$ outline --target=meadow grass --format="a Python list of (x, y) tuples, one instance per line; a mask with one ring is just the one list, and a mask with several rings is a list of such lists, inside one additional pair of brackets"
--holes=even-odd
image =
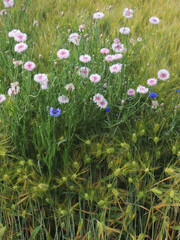
[[(0, 106), (0, 199), (1, 203), (0, 214), (0, 239), (114, 239), (123, 240), (138, 239), (169, 240), (180, 239), (179, 214), (180, 146), (179, 129), (180, 95), (177, 91), (179, 82), (178, 60), (180, 56), (179, 44), (180, 34), (177, 30), (179, 26), (179, 14), (180, 2), (173, 0), (142, 0), (112, 1), (102, 0), (95, 1), (79, 0), (25, 1), (17, 0), (14, 7), (7, 10), (7, 15), (0, 16), (0, 55), (0, 94), (6, 94), (6, 100)], [(170, 80), (158, 81), (158, 85), (150, 89), (158, 93), (159, 106), (153, 110), (148, 95), (127, 96), (127, 90), (131, 87), (135, 89), (139, 85), (146, 85), (148, 78), (157, 77), (157, 72), (161, 69), (167, 69), (170, 73)], [(99, 49), (106, 47), (110, 49), (114, 39), (118, 37), (128, 50), (120, 61), (123, 65), (121, 73), (113, 74), (108, 71), (111, 64), (104, 61)], [(94, 73), (102, 74), (100, 83), (94, 84), (78, 75), (78, 69), (85, 65), (78, 62), (81, 54), (89, 54), (93, 60), (86, 65)], [(27, 34), (28, 49), (20, 54), (14, 52), (15, 41), (7, 36), (12, 29), (19, 29)], [(98, 108), (92, 101), (93, 95), (99, 91), (108, 99), (109, 112)], [(80, 46), (75, 46), (68, 42), (69, 33), (78, 32), (78, 26), (83, 23), (87, 26), (81, 34)], [(14, 68), (12, 58), (25, 62), (29, 60), (36, 63), (36, 69), (31, 73), (19, 66)], [(36, 73), (46, 73), (49, 80), (48, 90), (42, 90), (33, 78)], [(20, 85), (20, 93), (10, 98), (6, 93), (11, 83), (17, 81)], [(62, 61), (58, 59), (57, 52), (61, 48), (70, 49), (70, 58)], [(134, 9), (133, 19), (127, 19), (122, 16), (125, 7)], [(49, 116), (50, 106), (63, 110), (58, 118)], [(104, 13), (105, 17), (97, 22), (91, 18), (96, 9)], [(69, 103), (59, 106), (57, 99), (60, 94), (68, 95)], [(130, 36), (121, 36), (118, 29), (124, 25), (131, 29)], [(75, 91), (67, 93), (63, 86), (72, 82), (75, 86)], [(150, 16), (157, 16), (161, 19), (158, 25), (149, 24)], [(35, 19), (39, 22), (39, 26), (32, 25)], [(142, 38), (142, 42), (137, 42), (138, 37)], [(102, 87), (102, 83), (107, 84), (107, 88)], [(89, 41), (84, 37), (87, 32)], [(134, 45), (129, 41), (134, 38)]]

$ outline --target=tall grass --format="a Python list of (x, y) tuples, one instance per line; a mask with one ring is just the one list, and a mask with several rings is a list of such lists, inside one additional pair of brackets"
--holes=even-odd
[[(44, 0), (35, 2), (31, 1), (16, 1), (14, 7), (7, 10), (7, 14), (0, 17), (1, 30), (0, 67), (0, 93), (6, 94), (7, 100), (0, 105), (0, 163), (0, 198), (1, 202), (0, 215), (0, 239), (113, 239), (124, 240), (137, 239), (170, 240), (179, 239), (179, 182), (180, 178), (179, 165), (180, 156), (179, 127), (179, 102), (180, 96), (177, 91), (179, 78), (177, 61), (180, 53), (179, 46), (179, 33), (176, 29), (179, 24), (178, 1), (141, 1), (71, 1), (50, 1)], [(127, 96), (127, 90), (132, 87), (136, 89), (139, 84), (146, 85), (147, 79), (153, 77), (157, 78), (157, 72), (163, 68), (170, 72), (170, 78), (167, 82), (158, 81), (158, 85), (149, 89), (158, 93), (159, 106), (153, 110), (148, 94), (131, 97)], [(113, 63), (104, 62), (100, 49), (106, 47), (110, 49), (113, 39), (119, 37), (127, 49), (120, 61), (123, 65), (121, 73), (113, 74), (109, 72), (109, 68)], [(86, 65), (92, 72), (101, 74), (101, 81), (95, 84), (79, 76), (77, 67), (85, 66), (78, 60), (81, 54), (89, 54), (93, 60)], [(28, 34), (28, 48), (23, 54), (14, 53), (15, 40), (8, 38), (8, 32), (16, 28)], [(87, 26), (81, 34), (81, 41), (78, 47), (68, 42), (69, 32), (78, 32), (78, 26), (83, 23)], [(109, 112), (98, 108), (92, 101), (93, 95), (99, 92), (108, 100)], [(48, 74), (49, 83), (47, 90), (42, 90), (33, 79), (34, 75), (39, 72)], [(25, 61), (34, 61), (38, 67), (32, 72), (28, 72), (20, 66), (15, 68), (12, 59)], [(20, 93), (10, 98), (6, 93), (11, 83), (17, 81), (20, 85)], [(62, 61), (58, 59), (56, 53), (61, 48), (70, 49), (70, 58)], [(124, 7), (134, 8), (134, 17), (128, 20), (122, 17)], [(96, 8), (105, 13), (105, 17), (99, 21), (91, 20)], [(50, 106), (55, 108), (60, 107), (62, 112), (58, 119), (49, 115)], [(131, 36), (121, 36), (118, 29), (123, 26), (131, 27)], [(59, 95), (67, 95), (70, 103), (59, 106), (57, 99)], [(161, 20), (159, 25), (153, 27), (148, 21), (150, 16), (158, 16)], [(63, 86), (72, 82), (76, 90), (68, 93)], [(33, 25), (34, 20), (38, 20), (39, 26)], [(142, 37), (142, 42), (137, 42), (137, 37)], [(85, 36), (88, 32), (89, 42)], [(107, 83), (107, 88), (102, 87)]]

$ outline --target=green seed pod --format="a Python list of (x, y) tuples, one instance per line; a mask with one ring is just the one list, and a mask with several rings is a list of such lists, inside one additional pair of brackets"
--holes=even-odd
[(114, 152), (114, 148), (109, 148), (106, 150), (107, 154), (115, 153)]
[(84, 193), (86, 194), (84, 196), (87, 201), (89, 200), (89, 196), (88, 193)]
[(140, 136), (144, 136), (145, 134), (145, 130), (143, 129), (142, 131), (141, 129)]
[(158, 131), (159, 129), (159, 124), (155, 124), (154, 127), (153, 132), (154, 130), (155, 135)]
[(132, 140), (135, 144), (137, 141), (137, 136), (134, 132), (132, 136)]
[(78, 162), (75, 161), (73, 164), (74, 168), (79, 169), (79, 165)]
[(155, 137), (154, 140), (155, 144), (156, 142), (156, 145), (159, 140), (159, 138), (157, 137)]

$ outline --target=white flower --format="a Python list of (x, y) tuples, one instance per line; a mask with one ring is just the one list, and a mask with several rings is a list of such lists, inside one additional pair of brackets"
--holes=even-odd
[(94, 74), (90, 75), (90, 78), (89, 78), (91, 82), (96, 83), (100, 81), (101, 80), (101, 76), (98, 74)]
[(161, 69), (158, 73), (158, 78), (164, 81), (166, 81), (168, 78), (169, 80), (170, 74), (166, 69)]
[(59, 51), (58, 49), (57, 55), (59, 59), (67, 59), (70, 55), (70, 54), (69, 50), (65, 49), (60, 49)]
[(102, 99), (98, 102), (97, 103), (98, 106), (103, 109), (107, 107), (108, 103), (106, 99), (104, 98)]
[(85, 28), (85, 24), (81, 24), (80, 26), (79, 24), (79, 29), (80, 33), (82, 30), (83, 32)]
[(125, 8), (123, 12), (123, 16), (127, 18), (132, 18), (133, 16), (133, 10), (131, 9)]
[(18, 43), (20, 44), (16, 44), (14, 48), (14, 51), (20, 53), (25, 51), (28, 47), (28, 45), (24, 43)]
[(16, 32), (20, 31), (21, 30), (14, 29), (8, 33), (8, 36), (11, 38), (15, 36)]
[(79, 59), (81, 62), (86, 63), (90, 62), (91, 61), (91, 57), (89, 55), (85, 54), (86, 55), (81, 55)]
[(121, 53), (124, 51), (124, 44), (118, 43), (113, 43), (112, 46), (113, 51)]
[(136, 91), (142, 94), (145, 94), (150, 90), (144, 86), (140, 85), (138, 86)]
[(159, 24), (160, 20), (158, 17), (151, 17), (149, 20), (150, 23), (154, 25), (155, 24)]
[(116, 73), (121, 72), (122, 66), (122, 64), (118, 63), (116, 64), (115, 64), (109, 67), (111, 73)]
[(79, 75), (84, 78), (87, 78), (90, 71), (90, 69), (86, 67), (81, 67), (79, 70)]
[(130, 33), (131, 29), (130, 31), (130, 28), (126, 27), (123, 27), (119, 29), (119, 31), (120, 33), (125, 35)]
[(104, 96), (98, 93), (94, 95), (93, 98), (93, 102), (96, 103), (100, 102), (104, 97), (102, 97)]
[(104, 17), (104, 13), (100, 12), (97, 12), (93, 14), (93, 18), (98, 20), (103, 18)]
[(15, 67), (20, 66), (23, 62), (20, 60), (13, 60), (13, 63)]
[(6, 99), (5, 95), (1, 94), (0, 95), (0, 103), (1, 103), (6, 100)]
[(75, 45), (79, 45), (81, 37), (78, 33), (74, 33), (70, 34), (68, 41), (74, 43)]
[(73, 83), (70, 83), (66, 85), (65, 88), (66, 90), (70, 91), (74, 91), (75, 87), (74, 87)]
[(14, 5), (14, 0), (3, 0), (4, 6), (7, 8), (13, 7)]
[(60, 104), (64, 103), (68, 103), (69, 101), (68, 97), (67, 97), (63, 95), (61, 96), (60, 97), (59, 95), (58, 100)]
[(15, 33), (14, 34), (14, 40), (18, 42), (23, 42), (27, 40), (27, 34), (23, 33), (19, 30)]
[(19, 82), (13, 82), (15, 83), (11, 83), (11, 88), (8, 89), (8, 95), (11, 97), (12, 94), (17, 95), (20, 91)]
[(141, 42), (142, 40), (141, 36), (140, 38), (139, 36), (137, 39), (138, 42)]

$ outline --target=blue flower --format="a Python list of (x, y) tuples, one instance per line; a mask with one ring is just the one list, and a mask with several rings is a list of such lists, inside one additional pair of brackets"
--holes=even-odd
[(149, 97), (152, 98), (159, 96), (155, 93), (153, 92), (149, 94)]
[(55, 108), (51, 107), (49, 112), (50, 114), (50, 116), (58, 117), (61, 113), (61, 111), (58, 107), (58, 109), (53, 109)]
[(178, 93), (180, 93), (180, 89), (177, 89)]
[(110, 108), (106, 108), (105, 111), (108, 112), (110, 111)]

